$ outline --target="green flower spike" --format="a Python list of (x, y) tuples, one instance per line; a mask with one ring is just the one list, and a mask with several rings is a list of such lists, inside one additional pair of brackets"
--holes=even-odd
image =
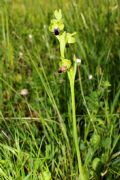
[(59, 63), (59, 67), (60, 67), (58, 71), (60, 73), (66, 72), (67, 71), (68, 76), (70, 84), (71, 94), (72, 113), (73, 129), (73, 134), (75, 146), (77, 159), (78, 161), (79, 175), (79, 179), (82, 180), (88, 180), (87, 173), (86, 174), (86, 169), (84, 169), (84, 165), (82, 163), (82, 158), (80, 152), (79, 144), (78, 139), (77, 127), (76, 116), (75, 96), (75, 92), (74, 88), (75, 82), (75, 78), (77, 67), (77, 60), (75, 54), (73, 57), (73, 61), (70, 60), (66, 58), (67, 51), (66, 53), (65, 49), (66, 51), (66, 45), (68, 44), (75, 43), (76, 41), (74, 36), (76, 35), (76, 32), (72, 33), (67, 33), (66, 31), (60, 32), (61, 31), (64, 29), (64, 25), (63, 23), (61, 10), (55, 10), (54, 14), (55, 18), (56, 19), (51, 20), (51, 23), (49, 27), (49, 30), (55, 34), (59, 42), (60, 46), (60, 53), (61, 59)]

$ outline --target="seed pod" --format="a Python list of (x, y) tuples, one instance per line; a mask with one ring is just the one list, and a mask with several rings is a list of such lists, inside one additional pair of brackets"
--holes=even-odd
[(54, 33), (56, 36), (59, 35), (59, 28), (57, 27), (54, 28)]
[(66, 72), (67, 69), (66, 66), (63, 66), (59, 68), (58, 73), (61, 73)]

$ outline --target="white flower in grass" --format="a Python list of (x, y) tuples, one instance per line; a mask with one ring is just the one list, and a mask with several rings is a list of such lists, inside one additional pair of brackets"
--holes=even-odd
[(34, 35), (30, 34), (28, 36), (29, 41), (32, 42), (33, 40), (33, 36)]
[(22, 89), (20, 93), (20, 95), (25, 96), (29, 95), (28, 94), (28, 90), (26, 89)]
[(81, 64), (81, 59), (79, 57), (77, 60), (78, 65), (79, 64)]
[(89, 80), (92, 80), (93, 79), (93, 75), (91, 73), (88, 77)]
[(23, 59), (21, 58), (23, 58), (23, 53), (21, 52), (19, 52), (19, 58)]

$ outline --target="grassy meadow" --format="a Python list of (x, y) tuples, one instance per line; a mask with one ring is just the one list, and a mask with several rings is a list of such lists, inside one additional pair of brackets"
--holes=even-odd
[(77, 58), (81, 59), (81, 64), (77, 67), (77, 71), (75, 81), (75, 92), (77, 128), (80, 152), (84, 167), (90, 180), (120, 180), (120, 1), (118, 0), (36, 0), (0, 0), (0, 180), (79, 180), (79, 174), (76, 153), (73, 136), (72, 114), (71, 111), (72, 107), (69, 81), (66, 73), (58, 74), (60, 54), (58, 42), (54, 36), (49, 30), (49, 26), (55, 9), (61, 9), (63, 16), (66, 31), (71, 33), (77, 31), (76, 44), (68, 47), (68, 56), (71, 57), (74, 53)]

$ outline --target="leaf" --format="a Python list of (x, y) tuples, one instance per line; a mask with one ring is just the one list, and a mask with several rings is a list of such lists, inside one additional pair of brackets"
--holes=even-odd
[(96, 157), (95, 159), (94, 157), (92, 164), (92, 168), (96, 171), (101, 163), (99, 162), (101, 162), (100, 159), (101, 158)]
[(104, 120), (100, 118), (96, 118), (96, 120), (95, 121), (99, 124), (97, 125), (105, 126), (105, 121)]
[(99, 147), (99, 146), (101, 139), (100, 135), (96, 134), (93, 134), (90, 140), (92, 147), (93, 145), (95, 149)]
[(85, 97), (85, 98), (87, 102), (88, 107), (90, 111), (91, 112), (96, 114), (99, 108), (99, 97), (97, 91), (93, 91), (93, 93), (92, 91), (90, 95)]
[(91, 161), (95, 152), (94, 149), (90, 148), (89, 148), (87, 153), (85, 157), (85, 165), (87, 166)]
[(120, 95), (120, 85), (119, 88), (116, 94), (115, 94), (113, 102), (111, 108), (111, 115), (113, 113), (118, 103)]
[(86, 146), (84, 142), (85, 141), (81, 141), (80, 146), (80, 150), (85, 151), (86, 147)]
[(41, 180), (51, 180), (52, 178), (51, 177), (51, 173), (47, 170), (42, 172), (42, 176), (41, 177), (40, 176)]
[(102, 165), (103, 166), (101, 161), (100, 158), (96, 157), (95, 157), (92, 162), (93, 176), (94, 176), (96, 180), (100, 179), (100, 174), (102, 169)]
[(112, 138), (108, 137), (102, 141), (102, 145), (107, 151), (109, 149), (110, 151), (111, 147), (111, 139)]
[(111, 85), (109, 81), (104, 81), (102, 84), (103, 87), (106, 88), (110, 87)]

